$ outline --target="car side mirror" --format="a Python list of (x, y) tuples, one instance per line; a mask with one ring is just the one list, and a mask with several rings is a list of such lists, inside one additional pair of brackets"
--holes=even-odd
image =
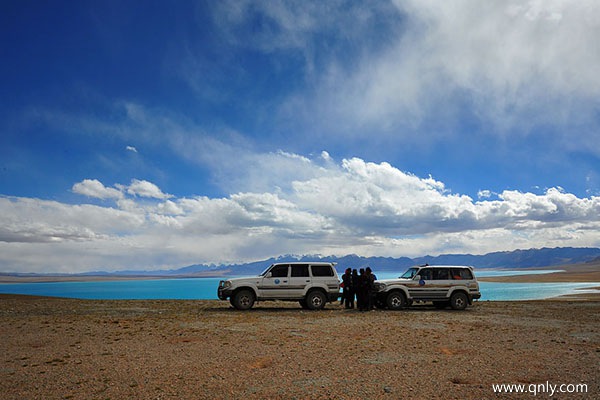
[(266, 274), (266, 278), (271, 278), (272, 276), (272, 272), (269, 272)]
[(417, 276), (416, 274), (413, 278), (413, 280), (418, 281), (422, 280), (421, 279), (421, 276), (417, 274)]

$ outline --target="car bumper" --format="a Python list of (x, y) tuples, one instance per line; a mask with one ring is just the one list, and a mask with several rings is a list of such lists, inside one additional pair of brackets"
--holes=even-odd
[(224, 282), (222, 280), (219, 284), (218, 290), (217, 291), (217, 295), (220, 300), (226, 300), (231, 297), (232, 293), (231, 289), (222, 287)]
[(342, 297), (343, 293), (342, 292), (338, 292), (336, 293), (328, 293), (328, 300), (329, 302), (333, 302), (337, 301)]

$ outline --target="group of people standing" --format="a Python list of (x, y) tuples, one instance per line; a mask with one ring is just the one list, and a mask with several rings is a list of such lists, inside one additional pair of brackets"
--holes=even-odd
[(372, 272), (371, 267), (360, 268), (360, 270), (347, 268), (342, 276), (342, 282), (343, 292), (341, 302), (348, 309), (354, 308), (355, 300), (356, 298), (356, 304), (359, 311), (368, 311), (374, 309), (375, 297), (375, 292), (374, 283), (377, 278)]

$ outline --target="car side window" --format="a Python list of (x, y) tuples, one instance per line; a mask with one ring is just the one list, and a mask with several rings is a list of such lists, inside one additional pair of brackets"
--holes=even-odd
[(447, 280), (451, 279), (449, 274), (449, 270), (444, 268), (439, 268), (441, 269), (435, 268), (437, 269), (433, 269), (433, 280)]
[(271, 269), (271, 276), (275, 278), (287, 277), (288, 275), (288, 265), (277, 265)]
[(464, 268), (460, 268), (458, 269), (453, 269), (452, 271), (453, 279), (462, 280), (460, 279), (468, 280), (472, 280), (473, 276), (470, 269)]
[(298, 265), (291, 265), (291, 277), (307, 277), (309, 276), (308, 265), (306, 264), (300, 264)]
[(420, 278), (423, 280), (432, 280), (432, 270), (429, 268), (424, 268), (426, 269), (421, 269), (419, 272)]
[(312, 272), (312, 276), (316, 277), (317, 276), (334, 276), (333, 269), (328, 265), (312, 265), (311, 268)]

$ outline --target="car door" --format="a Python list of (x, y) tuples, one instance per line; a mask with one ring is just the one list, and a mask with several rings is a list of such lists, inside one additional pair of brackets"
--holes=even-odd
[(421, 268), (411, 281), (406, 284), (411, 298), (415, 300), (425, 299), (429, 297), (432, 280), (432, 268)]
[(287, 293), (289, 281), (289, 264), (276, 264), (264, 276), (259, 287), (260, 297), (266, 299), (278, 299), (287, 297)]
[(288, 283), (288, 292), (289, 298), (296, 299), (302, 299), (305, 292), (307, 286), (311, 284), (311, 278), (309, 274), (309, 264), (291, 264), (291, 268), (290, 275)]
[(447, 268), (433, 268), (432, 275), (432, 282), (429, 297), (432, 299), (446, 300), (448, 298), (448, 294), (450, 290), (454, 285), (453, 280), (452, 273), (451, 269)]

